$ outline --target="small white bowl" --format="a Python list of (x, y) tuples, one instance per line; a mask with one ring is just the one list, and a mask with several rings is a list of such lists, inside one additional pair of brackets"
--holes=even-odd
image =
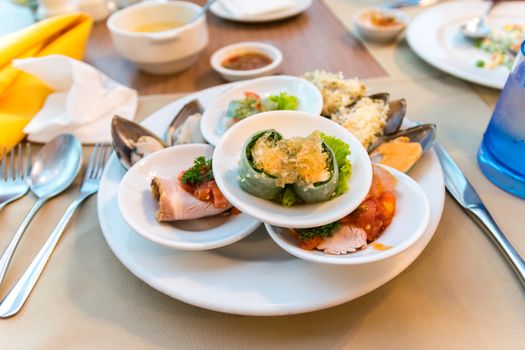
[[(403, 252), (419, 240), (428, 226), (430, 215), (430, 209), (428, 199), (419, 185), (411, 178), (405, 174), (392, 168), (384, 167), (389, 171), (399, 180), (396, 190), (396, 213), (391, 223), (378, 239), (368, 245), (365, 249), (345, 255), (330, 255), (316, 250), (310, 251), (300, 248), (296, 239), (284, 228), (265, 224), (267, 230), (274, 241), (282, 248), (291, 254), (304, 260), (316, 263), (343, 265), (354, 265), (365, 264), (389, 258)], [(374, 244), (380, 244), (380, 249), (375, 249)]]
[[(142, 2), (118, 11), (111, 15), (107, 23), (116, 51), (125, 58), (135, 63), (141, 70), (155, 74), (167, 74), (180, 71), (192, 65), (208, 44), (208, 33), (206, 21), (206, 16), (202, 16), (196, 20), (189, 22), (199, 11), (201, 7), (193, 3), (182, 1), (172, 1), (168, 2)], [(154, 23), (171, 22), (178, 21), (188, 24), (168, 30), (156, 32), (136, 32), (135, 29), (139, 26)]]
[(299, 100), (298, 110), (312, 114), (319, 115), (322, 109), (323, 103), (323, 98), (318, 88), (310, 82), (301, 78), (290, 76), (270, 76), (256, 79), (237, 84), (216, 98), (206, 109), (202, 116), (200, 126), (203, 137), (212, 145), (216, 145), (219, 139), (226, 131), (229, 127), (226, 121), (226, 112), (230, 101), (237, 99), (241, 99), (245, 97), (244, 93), (247, 91), (255, 93), (262, 97), (265, 97), (283, 92), (296, 96)]
[(123, 218), (130, 227), (146, 239), (165, 246), (181, 250), (206, 250), (228, 245), (241, 239), (253, 232), (260, 224), (258, 220), (243, 213), (226, 217), (207, 217), (195, 220), (178, 221), (171, 223), (159, 223), (155, 217), (157, 206), (151, 194), (150, 185), (153, 176), (159, 176), (169, 178), (177, 177), (183, 171), (191, 167), (195, 158), (203, 155), (210, 159), (213, 153), (213, 147), (203, 144), (189, 144), (170, 147), (152, 154), (144, 158), (129, 169), (121, 181), (118, 192), (118, 206)]
[[(276, 72), (282, 61), (283, 56), (280, 50), (276, 47), (267, 43), (257, 42), (242, 42), (226, 46), (218, 50), (211, 56), (210, 61), (212, 68), (222, 76), (226, 81), (237, 81), (256, 78), (272, 74)], [(269, 57), (273, 61), (269, 64), (260, 68), (249, 70), (236, 70), (225, 68), (222, 64), (225, 60), (233, 56), (252, 52), (255, 53), (260, 53)]]
[[(365, 8), (357, 12), (354, 17), (354, 23), (365, 39), (378, 42), (386, 42), (394, 40), (407, 26), (409, 22), (409, 18), (405, 13), (400, 10), (376, 7), (372, 7), (368, 8)], [(378, 26), (373, 24), (367, 19), (367, 15), (374, 13), (377, 12), (386, 16), (394, 16), (399, 23), (391, 26)]]
[[(324, 117), (303, 112), (293, 111), (273, 111), (259, 114), (237, 123), (224, 134), (217, 144), (213, 157), (213, 170), (217, 184), (225, 197), (239, 210), (260, 220), (281, 227), (299, 228), (316, 227), (336, 221), (353, 211), (363, 200), (367, 194), (371, 185), (372, 177), (372, 169), (370, 159), (366, 151), (359, 141), (347, 130), (338, 124)], [(288, 208), (272, 201), (259, 198), (242, 190), (239, 185), (238, 176), (240, 156), (244, 142), (256, 132), (268, 129), (275, 129), (286, 138), (297, 136), (306, 136), (317, 130), (340, 139), (347, 143), (350, 147), (351, 154), (349, 158), (352, 165), (352, 174), (349, 180), (349, 190), (338, 197), (324, 202), (298, 205)]]

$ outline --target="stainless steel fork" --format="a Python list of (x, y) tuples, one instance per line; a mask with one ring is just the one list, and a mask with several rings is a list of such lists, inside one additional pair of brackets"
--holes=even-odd
[(0, 317), (5, 318), (10, 317), (18, 313), (24, 304), (41, 274), (49, 258), (60, 238), (67, 224), (75, 211), (84, 200), (93, 194), (97, 192), (104, 167), (109, 151), (109, 145), (96, 144), (94, 148), (88, 163), (82, 184), (78, 196), (70, 205), (44, 245), (25, 272), (15, 285), (0, 303)]
[[(0, 210), (8, 204), (25, 195), (29, 189), (29, 185), (28, 181), (31, 167), (30, 146), (28, 142), (26, 145), (26, 158), (24, 163), (23, 148), (19, 142), (18, 147), (12, 149), (8, 156), (7, 156), (5, 145), (2, 149), (3, 158), (0, 164)], [(9, 156), (9, 164), (7, 164), (7, 159)]]

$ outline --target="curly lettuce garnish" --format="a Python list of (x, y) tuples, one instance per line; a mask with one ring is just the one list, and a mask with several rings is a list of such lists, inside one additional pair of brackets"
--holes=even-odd
[(335, 192), (335, 196), (338, 196), (348, 191), (348, 181), (351, 175), (351, 171), (352, 167), (348, 157), (351, 153), (350, 149), (348, 144), (338, 138), (321, 133), (321, 137), (326, 144), (332, 149), (335, 155), (339, 170), (339, 175), (337, 187)]

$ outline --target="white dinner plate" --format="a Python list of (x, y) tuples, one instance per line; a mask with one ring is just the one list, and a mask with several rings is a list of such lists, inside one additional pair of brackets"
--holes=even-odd
[(312, 4), (313, 0), (292, 0), (295, 2), (295, 6), (294, 6), (282, 11), (273, 12), (254, 16), (238, 16), (229, 12), (220, 2), (217, 2), (211, 6), (210, 11), (215, 15), (224, 19), (230, 20), (238, 22), (254, 23), (261, 22), (267, 22), (279, 20), (291, 17), (299, 14), (303, 12), (309, 8)]
[(279, 76), (271, 76), (254, 79), (238, 83), (233, 87), (224, 93), (219, 95), (206, 109), (203, 114), (201, 120), (200, 125), (203, 136), (211, 145), (216, 145), (223, 134), (232, 126), (231, 119), (226, 116), (227, 109), (231, 101), (245, 98), (245, 93), (250, 92), (264, 98), (284, 92), (295, 97), (300, 101), (297, 110), (316, 115), (320, 115), (323, 105), (323, 98), (319, 89), (308, 80), (292, 76), (281, 75)]
[[(488, 2), (476, 1), (461, 1), (459, 2), (448, 2), (434, 7), (422, 13), (412, 21), (407, 30), (407, 41), (414, 52), (424, 60), (435, 67), (459, 78), (475, 83), (498, 89), (502, 89), (505, 82), (510, 72), (506, 67), (499, 67), (495, 69), (480, 68), (476, 66), (476, 62), (480, 59), (488, 60), (491, 55), (477, 48), (460, 34), (459, 29), (461, 24), (476, 16), (482, 15), (488, 5)], [(525, 23), (525, 2), (521, 1), (513, 2), (499, 2), (491, 12), (489, 23), (490, 27), (499, 28), (508, 23)]]
[(305, 260), (318, 263), (341, 265), (348, 265), (367, 264), (394, 256), (402, 252), (418, 241), (424, 233), (428, 225), (430, 217), (430, 210), (427, 197), (419, 185), (409, 176), (397, 170), (384, 166), (388, 171), (397, 178), (398, 182), (395, 190), (396, 204), (396, 211), (391, 223), (379, 237), (365, 248), (353, 253), (338, 255), (327, 254), (318, 250), (306, 250), (299, 247), (297, 239), (291, 235), (288, 229), (265, 224), (269, 234), (278, 245), (291, 254)]
[[(228, 130), (219, 141), (213, 155), (213, 170), (217, 184), (226, 198), (238, 209), (264, 222), (283, 227), (296, 228), (304, 228), (320, 226), (339, 220), (357, 208), (368, 194), (372, 180), (372, 171), (371, 162), (366, 150), (355, 136), (343, 127), (326, 118), (298, 111), (272, 111), (250, 117), (238, 123)], [(348, 184), (348, 191), (335, 198), (322, 202), (285, 207), (279, 203), (257, 197), (243, 190), (239, 184), (239, 163), (245, 142), (254, 134), (267, 129), (274, 129), (285, 138), (297, 136), (305, 137), (315, 131), (319, 131), (342, 140), (349, 146), (351, 154), (348, 158), (351, 164), (352, 171)]]
[[(127, 226), (120, 214), (117, 203), (117, 190), (125, 171), (113, 154), (106, 167), (101, 182), (97, 200), (98, 217), (103, 234), (109, 246), (117, 257), (132, 273), (152, 287), (172, 297), (192, 305), (223, 312), (247, 315), (279, 315), (294, 314), (323, 309), (355, 299), (383, 285), (407, 268), (420, 254), (433, 236), (441, 217), (444, 203), (444, 183), (442, 171), (435, 153), (430, 150), (409, 173), (419, 184), (429, 199), (430, 207), (430, 223), (420, 240), (406, 251), (389, 259), (361, 266), (335, 266), (310, 263), (294, 257), (277, 246), (262, 226), (247, 237), (231, 245), (213, 250), (191, 252), (174, 250), (154, 243), (142, 237)], [(204, 106), (208, 106), (211, 100), (230, 86), (222, 85), (195, 93), (166, 106), (153, 114), (144, 122), (144, 126), (160, 135), (174, 116), (190, 99), (198, 98)]]
[(182, 171), (186, 170), (192, 166), (195, 158), (203, 155), (209, 160), (213, 154), (213, 147), (206, 144), (187, 144), (167, 148), (145, 157), (130, 168), (120, 183), (118, 194), (118, 203), (121, 214), (127, 224), (145, 238), (168, 247), (184, 250), (203, 250), (216, 248), (230, 244), (243, 238), (255, 230), (262, 223), (247, 214), (230, 215), (226, 216), (218, 215), (198, 219), (159, 223), (155, 218), (158, 206), (151, 193), (150, 184), (154, 176), (165, 179), (177, 178)]

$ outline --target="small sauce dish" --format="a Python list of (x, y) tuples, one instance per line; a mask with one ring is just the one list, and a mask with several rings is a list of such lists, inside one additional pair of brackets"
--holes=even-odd
[(226, 81), (237, 81), (256, 78), (268, 75), (275, 73), (282, 61), (283, 57), (281, 51), (276, 47), (267, 43), (257, 42), (242, 42), (226, 46), (216, 51), (211, 57), (210, 61), (212, 68), (222, 76)]
[(394, 40), (407, 26), (409, 22), (409, 17), (404, 12), (397, 10), (384, 8), (374, 7), (372, 8), (365, 8), (355, 14), (354, 21), (358, 29), (365, 39), (377, 42), (386, 42)]

